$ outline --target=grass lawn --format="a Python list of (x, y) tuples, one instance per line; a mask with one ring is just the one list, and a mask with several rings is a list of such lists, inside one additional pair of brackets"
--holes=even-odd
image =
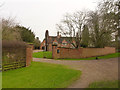
[(2, 89), (2, 83), (1, 85), (2, 81), (2, 72), (0, 72), (0, 90)]
[(43, 51), (41, 52), (37, 52), (33, 53), (33, 57), (36, 58), (42, 58), (47, 57), (45, 58), (51, 59), (52, 57), (52, 52), (47, 51)]
[(81, 71), (70, 69), (70, 68), (66, 66), (53, 64), (37, 62), (33, 62), (32, 61), (31, 66), (17, 69), (13, 70), (6, 71), (2, 72), (2, 83), (3, 81), (2, 86), (4, 88), (62, 88), (66, 87), (72, 83), (72, 82), (80, 77), (81, 73)]
[[(105, 59), (114, 58), (120, 56), (120, 53), (114, 53), (112, 54), (111, 54), (103, 56), (99, 56), (98, 59)], [(58, 60), (95, 60), (97, 58), (95, 57), (88, 57), (90, 58), (86, 58), (74, 59), (67, 59), (69, 58), (63, 59), (55, 59)]]
[(104, 81), (91, 83), (89, 86), (89, 88), (118, 88), (118, 80), (114, 80), (116, 81)]

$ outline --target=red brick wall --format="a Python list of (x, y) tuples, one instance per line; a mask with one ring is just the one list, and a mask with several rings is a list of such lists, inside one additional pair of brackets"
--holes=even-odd
[(83, 57), (89, 57), (98, 56), (105, 55), (113, 53), (115, 53), (115, 48), (111, 47), (107, 47), (103, 48), (83, 48), (81, 57), (85, 58)]
[(33, 46), (34, 45), (28, 45), (28, 47), (26, 49), (26, 66), (29, 66), (30, 65), (33, 58), (32, 58)]
[[(54, 45), (53, 50), (53, 58), (83, 58), (97, 56), (105, 55), (113, 53), (115, 53), (115, 48), (110, 47), (100, 48), (82, 48), (76, 49), (64, 48), (57, 48), (57, 47), (56, 45), (56, 49)], [(58, 49), (60, 50), (60, 52), (58, 55), (57, 50)]]
[(52, 47), (52, 58), (61, 58), (59, 56), (61, 55), (57, 53), (57, 49), (60, 49), (56, 47), (58, 46), (54, 45)]
[(82, 50), (78, 49), (74, 49), (64, 48), (59, 48), (60, 52), (60, 54), (59, 58), (80, 58), (81, 53), (82, 55)]

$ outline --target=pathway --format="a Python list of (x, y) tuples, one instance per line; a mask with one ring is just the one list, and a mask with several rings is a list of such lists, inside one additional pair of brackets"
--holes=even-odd
[(44, 50), (42, 50), (33, 50), (33, 52), (40, 52)]
[(76, 60), (78, 61), (74, 60), (76, 61), (70, 60), (60, 60), (46, 59), (38, 58), (34, 58), (33, 61), (41, 62), (45, 62), (59, 64), (67, 65), (71, 67), (72, 68), (82, 71), (82, 74), (80, 78), (67, 88), (85, 88), (89, 86), (89, 84), (95, 81), (110, 80), (118, 80), (118, 58), (115, 58), (103, 60), (78, 60), (80, 61)]

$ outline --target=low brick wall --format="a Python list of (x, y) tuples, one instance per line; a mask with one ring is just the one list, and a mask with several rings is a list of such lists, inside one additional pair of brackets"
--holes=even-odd
[(98, 56), (110, 54), (115, 53), (115, 48), (111, 47), (99, 48), (84, 48), (74, 49), (66, 48), (62, 48), (55, 46), (53, 46), (53, 58), (84, 58)]

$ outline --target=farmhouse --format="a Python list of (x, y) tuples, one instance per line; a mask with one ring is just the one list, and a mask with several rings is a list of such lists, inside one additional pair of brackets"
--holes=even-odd
[(74, 43), (75, 46), (75, 38), (69, 37), (63, 37), (58, 33), (60, 32), (57, 32), (57, 36), (49, 36), (49, 31), (47, 30), (46, 29), (45, 38), (41, 44), (40, 49), (43, 50), (48, 51), (52, 51), (52, 45), (55, 44), (59, 47), (65, 47), (70, 48), (74, 48), (73, 44), (70, 43)]

